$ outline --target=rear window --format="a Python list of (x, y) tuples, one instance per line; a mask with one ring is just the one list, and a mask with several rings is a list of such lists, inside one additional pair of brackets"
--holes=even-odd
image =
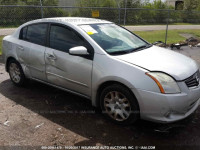
[(25, 40), (26, 40), (26, 36), (28, 27), (24, 27), (24, 29), (23, 27), (20, 33), (20, 39)]
[[(43, 45), (44, 47), (46, 40), (46, 36), (48, 24), (34, 24), (36, 25), (32, 25), (28, 26), (26, 37), (25, 39), (30, 42), (40, 45)], [(22, 32), (25, 32), (25, 28), (24, 31)]]

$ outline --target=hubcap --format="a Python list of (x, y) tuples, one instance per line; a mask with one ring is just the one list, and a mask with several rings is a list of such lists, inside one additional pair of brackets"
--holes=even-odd
[(14, 63), (11, 63), (9, 69), (10, 75), (12, 79), (15, 83), (19, 83), (21, 78), (21, 75), (19, 67)]
[(117, 91), (113, 91), (111, 92), (110, 92), (105, 96), (104, 101), (104, 107), (106, 111), (107, 114), (113, 119), (117, 121), (122, 121), (127, 120), (131, 113), (131, 106), (128, 99), (121, 93)]

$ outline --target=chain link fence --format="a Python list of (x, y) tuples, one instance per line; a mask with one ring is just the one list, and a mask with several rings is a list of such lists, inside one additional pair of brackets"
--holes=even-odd
[[(169, 40), (170, 38), (166, 31), (171, 28), (172, 25), (179, 25), (200, 24), (200, 12), (196, 11), (181, 11), (171, 10), (155, 9), (133, 8), (119, 8), (97, 7), (79, 7), (57, 6), (45, 6), (38, 4), (29, 6), (25, 5), (0, 5), (0, 36), (10, 34), (15, 30), (15, 28), (26, 22), (33, 20), (42, 18), (59, 17), (89, 17), (89, 18), (93, 17), (93, 12), (95, 11), (99, 13), (99, 16), (96, 18), (108, 20), (116, 23), (125, 26), (132, 31), (138, 31), (142, 32), (142, 31), (146, 32), (146, 35), (154, 30), (163, 30), (162, 35), (162, 41), (167, 42), (167, 36)], [(145, 25), (145, 28), (138, 29), (138, 25)], [(156, 28), (155, 24), (156, 25), (163, 25), (162, 27)]]

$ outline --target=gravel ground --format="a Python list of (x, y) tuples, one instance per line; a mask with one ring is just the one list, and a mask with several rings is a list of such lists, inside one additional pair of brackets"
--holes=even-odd
[[(0, 149), (28, 149), (26, 150), (35, 149), (41, 149), (41, 146), (123, 146), (127, 145), (134, 146), (156, 146), (156, 149), (200, 149), (200, 115), (200, 107), (196, 113), (189, 118), (180, 122), (173, 124), (164, 125), (143, 121), (142, 120), (132, 126), (124, 127), (116, 125), (111, 123), (102, 116), (99, 111), (92, 107), (90, 101), (42, 84), (35, 82), (30, 82), (29, 85), (23, 88), (16, 87), (10, 82), (8, 74), (5, 72), (3, 63), (0, 60)], [(187, 48), (179, 51), (177, 51), (193, 58), (200, 64), (200, 50), (195, 48), (191, 49)]]

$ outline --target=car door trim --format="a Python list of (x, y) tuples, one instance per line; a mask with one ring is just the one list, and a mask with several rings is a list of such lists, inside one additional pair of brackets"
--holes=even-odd
[(75, 91), (64, 88), (50, 83), (48, 82), (43, 81), (39, 79), (33, 78), (30, 79), (37, 81), (41, 83), (43, 83), (50, 86), (57, 88), (70, 93), (80, 96), (87, 99), (91, 99), (92, 98), (88, 96)]
[(45, 72), (48, 74), (53, 75), (57, 77), (61, 78), (70, 82), (83, 86), (88, 88), (88, 85), (77, 81), (72, 80), (68, 78), (66, 78), (62, 76), (49, 72)]
[(32, 66), (28, 65), (25, 65), (28, 67), (41, 72), (46, 72), (42, 70)]

